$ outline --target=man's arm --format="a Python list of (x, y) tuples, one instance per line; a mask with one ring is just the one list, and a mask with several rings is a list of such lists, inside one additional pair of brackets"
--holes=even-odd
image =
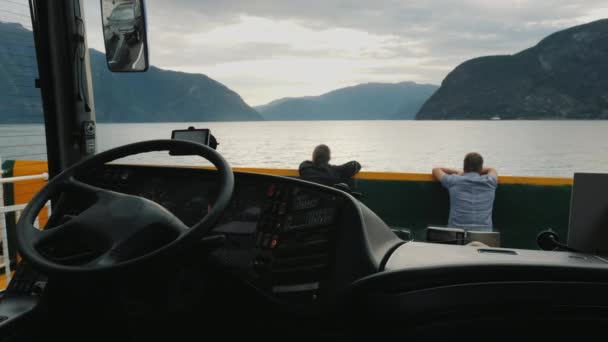
[(348, 179), (352, 177), (360, 171), (361, 167), (360, 163), (356, 161), (351, 161), (349, 162), (335, 167), (338, 171), (342, 179)]
[(304, 177), (310, 167), (311, 167), (312, 163), (308, 161), (304, 161), (300, 164), (299, 169), (299, 173), (301, 177)]
[(432, 173), (435, 178), (439, 181), (441, 181), (441, 179), (444, 175), (448, 174), (453, 174), (462, 175), (463, 173), (462, 171), (454, 169), (449, 168), (445, 168), (439, 167), (440, 168), (436, 168), (432, 169)]
[(494, 168), (483, 168), (481, 174), (482, 175), (489, 175), (491, 176), (498, 177), (497, 172)]

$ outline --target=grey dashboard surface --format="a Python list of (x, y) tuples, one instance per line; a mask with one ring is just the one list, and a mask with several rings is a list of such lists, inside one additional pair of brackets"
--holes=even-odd
[(436, 244), (417, 242), (409, 242), (397, 248), (387, 261), (385, 271), (392, 271), (419, 268), (441, 268), (475, 266), (510, 265), (524, 266), (569, 267), (594, 268), (608, 270), (608, 264), (604, 259), (591, 255), (568, 252), (553, 252), (528, 250), (493, 248), (483, 248), (467, 246)]

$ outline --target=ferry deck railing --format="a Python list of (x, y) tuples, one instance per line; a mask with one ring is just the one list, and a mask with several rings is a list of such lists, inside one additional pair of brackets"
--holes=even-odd
[[(9, 183), (13, 183), (30, 180), (48, 180), (48, 173), (44, 173), (32, 175), (4, 178), (3, 171), (0, 175), (0, 223), (3, 259), (0, 267), (4, 266), (7, 284), (10, 280), (11, 274), (11, 264), (8, 244), (6, 214), (15, 212), (16, 217), (15, 224), (19, 219), (21, 213), (27, 205), (28, 203), (5, 206), (4, 199), (4, 184)], [(45, 204), (49, 218), (51, 214), (51, 210), (50, 201)], [(39, 229), (39, 219), (37, 216), (34, 226)]]

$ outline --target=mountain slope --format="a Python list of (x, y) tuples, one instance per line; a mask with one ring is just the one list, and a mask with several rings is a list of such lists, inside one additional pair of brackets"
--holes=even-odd
[[(239, 121), (262, 120), (260, 115), (243, 101), (239, 95), (220, 83), (204, 75), (170, 71), (152, 67), (145, 73), (111, 73), (107, 68), (104, 54), (91, 49), (90, 54), (97, 121), (102, 122), (158, 122), (211, 121)], [(36, 64), (32, 33), (18, 24), (4, 23), (0, 22), (0, 98), (0, 123), (42, 123), (40, 92), (33, 86), (36, 73)]]
[(368, 83), (340, 89), (318, 96), (280, 99), (256, 108), (266, 120), (359, 120), (382, 119), (413, 119), (419, 108), (438, 87), (433, 85), (418, 84), (411, 82), (404, 82), (395, 84), (381, 83)]
[(261, 116), (244, 102), (239, 95), (220, 83), (200, 74), (193, 74), (164, 70), (151, 66), (146, 73), (112, 73), (107, 70), (104, 54), (91, 49), (90, 53), (97, 119), (102, 122), (151, 122), (174, 121), (245, 121), (262, 120)]
[(608, 118), (608, 19), (597, 21), (558, 32), (547, 37), (535, 46), (514, 55), (482, 57), (470, 60), (460, 65), (447, 75), (440, 88), (424, 105), (417, 114), (417, 119), (486, 119), (496, 116), (506, 119), (553, 119), (558, 118), (579, 119)]
[(33, 44), (33, 37), (32, 32), (24, 29), (21, 25), (14, 23), (5, 23), (0, 21), (0, 123), (42, 123), (43, 119), (41, 106), (40, 91), (33, 86), (37, 68)]

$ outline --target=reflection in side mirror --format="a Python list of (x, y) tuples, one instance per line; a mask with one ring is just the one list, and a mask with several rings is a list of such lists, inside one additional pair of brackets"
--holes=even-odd
[(114, 72), (139, 72), (148, 70), (148, 52), (144, 0), (101, 0), (101, 7), (103, 26), (103, 30), (108, 68)]

